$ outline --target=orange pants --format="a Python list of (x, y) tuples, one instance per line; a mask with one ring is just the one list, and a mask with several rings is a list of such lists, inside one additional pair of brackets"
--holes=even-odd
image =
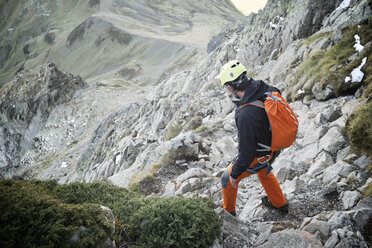
[[(279, 184), (276, 178), (271, 171), (266, 177), (266, 168), (259, 171), (257, 175), (271, 203), (276, 207), (280, 207), (286, 204), (286, 200), (281, 189)], [(229, 180), (229, 176), (231, 175), (231, 171), (233, 166), (235, 162), (229, 165), (229, 166), (223, 174), (221, 180), (222, 184), (223, 202), (223, 208), (230, 212), (234, 211), (236, 207), (237, 189), (232, 186)], [(241, 180), (251, 175), (251, 173), (245, 172), (237, 178), (236, 185), (238, 185)], [(257, 163), (257, 157), (250, 166), (251, 167)]]

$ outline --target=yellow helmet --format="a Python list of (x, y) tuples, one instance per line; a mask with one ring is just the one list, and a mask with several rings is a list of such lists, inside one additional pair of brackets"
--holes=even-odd
[(221, 67), (219, 76), (221, 81), (222, 86), (226, 85), (225, 84), (225, 83), (233, 81), (239, 77), (243, 72), (246, 72), (246, 69), (239, 61), (235, 60), (231, 60)]

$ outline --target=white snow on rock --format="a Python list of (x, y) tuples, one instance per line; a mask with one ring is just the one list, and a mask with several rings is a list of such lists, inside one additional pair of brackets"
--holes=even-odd
[(360, 66), (356, 68), (351, 72), (352, 82), (361, 82), (363, 78), (364, 74), (361, 70), (361, 69), (365, 64), (367, 60), (367, 57), (365, 57), (365, 59), (364, 57)]
[(336, 7), (336, 10), (343, 9), (349, 7), (350, 3), (351, 0), (344, 0), (340, 5), (337, 9)]
[(364, 48), (365, 47), (360, 44), (360, 37), (357, 35), (355, 35), (354, 38), (355, 38), (355, 42), (356, 42), (353, 47), (357, 50), (355, 51), (361, 52)]
[(61, 167), (64, 168), (68, 167), (68, 164), (66, 162), (62, 162)]
[(270, 25), (270, 27), (274, 29), (277, 28), (277, 24), (275, 24), (271, 22), (269, 23)]
[(299, 95), (306, 93), (305, 92), (303, 89), (299, 89), (297, 92)]
[(351, 78), (348, 76), (346, 76), (345, 79), (345, 83), (347, 83), (351, 81)]

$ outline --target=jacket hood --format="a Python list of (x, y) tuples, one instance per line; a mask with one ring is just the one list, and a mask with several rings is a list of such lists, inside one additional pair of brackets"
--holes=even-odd
[(235, 104), (240, 105), (241, 105), (263, 98), (265, 92), (270, 91), (270, 87), (262, 81), (260, 80), (254, 80), (251, 78), (249, 78), (248, 81), (247, 85), (245, 89), (245, 93), (242, 99)]

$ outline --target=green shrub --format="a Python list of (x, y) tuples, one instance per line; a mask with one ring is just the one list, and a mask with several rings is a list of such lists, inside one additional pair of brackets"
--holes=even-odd
[[(148, 246), (153, 247), (209, 247), (220, 232), (220, 225), (217, 215), (205, 201), (199, 198), (186, 199), (182, 198), (145, 198), (139, 191), (139, 187), (128, 190), (102, 182), (86, 183), (77, 182), (61, 186), (54, 181), (22, 181), (2, 180), (0, 184), (0, 247), (102, 247), (107, 238), (115, 239), (118, 245), (128, 242), (135, 242), (138, 247)], [(108, 224), (98, 205), (109, 206), (116, 218), (115, 233), (113, 227)], [(80, 231), (80, 241), (72, 243), (69, 240), (82, 226), (87, 227), (85, 231)], [(130, 236), (123, 235), (124, 228), (129, 228)], [(151, 230), (155, 225), (159, 226), (160, 230)], [(162, 241), (164, 233), (167, 233), (166, 239)], [(161, 244), (165, 246), (157, 246), (153, 244)], [(167, 212), (169, 216), (165, 217)]]
[[(112, 238), (112, 229), (101, 214), (98, 204), (86, 204), (78, 205), (64, 204), (59, 201), (48, 194), (48, 188), (54, 187), (53, 184), (46, 183), (45, 188), (31, 181), (15, 181), (5, 180), (0, 182), (0, 208), (1, 212), (0, 221), (0, 247), (98, 247), (102, 246), (108, 237)], [(69, 240), (76, 231), (83, 225), (86, 229), (80, 232), (80, 241), (74, 242)]]
[(131, 219), (129, 227), (130, 227), (131, 236), (135, 238), (139, 247), (161, 247), (165, 248), (170, 247), (210, 247), (220, 232), (220, 228), (221, 224), (216, 214), (205, 201), (199, 198), (166, 198), (166, 199), (154, 197), (147, 199), (145, 204), (135, 213)]
[(348, 118), (346, 122), (346, 131), (351, 145), (351, 149), (354, 153), (359, 154), (366, 154), (372, 158), (372, 100), (354, 111)]

